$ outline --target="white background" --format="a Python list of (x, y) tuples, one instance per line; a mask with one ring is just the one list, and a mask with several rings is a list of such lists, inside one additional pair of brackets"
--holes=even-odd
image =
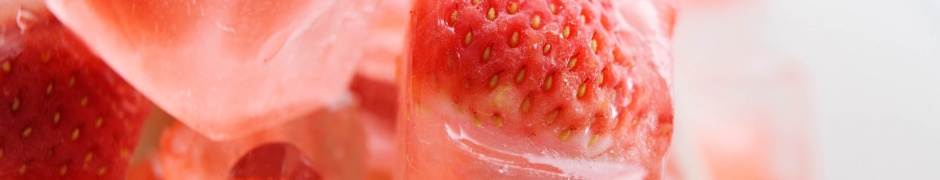
[(940, 9), (935, 1), (899, 0), (769, 0), (765, 3), (768, 12), (765, 38), (776, 47), (801, 59), (808, 68), (816, 106), (817, 133), (815, 139), (819, 168), (816, 176), (822, 179), (940, 179)]
[(818, 126), (817, 146), (821, 168), (817, 177), (824, 179), (940, 179), (940, 10), (933, 1), (897, 0), (770, 0), (769, 5), (769, 39), (782, 49), (795, 55), (804, 60), (814, 81)]
[[(812, 177), (820, 179), (940, 179), (940, 0), (725, 0), (739, 2), (748, 1), (749, 5), (737, 7), (739, 12), (720, 10), (703, 13), (702, 8), (686, 7), (680, 17), (676, 40), (677, 123), (684, 118), (699, 118), (701, 107), (720, 102), (721, 98), (702, 99), (701, 87), (681, 87), (701, 85), (702, 74), (728, 73), (734, 69), (703, 73), (702, 68), (732, 65), (755, 68), (756, 64), (738, 65), (749, 61), (723, 59), (755, 59), (771, 66), (794, 64), (806, 78), (805, 83), (786, 88), (807, 90), (810, 112), (810, 123), (798, 122), (785, 130), (806, 134), (811, 144), (815, 167)], [(734, 80), (730, 85), (754, 89), (747, 86), (768, 86), (752, 81), (757, 78)], [(744, 52), (759, 51), (757, 55), (734, 56), (736, 48)], [(682, 152), (683, 135), (677, 133), (679, 148)], [(805, 96), (793, 91), (786, 91), (786, 95)], [(764, 58), (760, 56), (786, 56), (774, 58)], [(761, 46), (752, 49), (750, 42)], [(783, 99), (788, 103), (802, 101)], [(811, 129), (807, 132), (799, 132), (802, 128)], [(764, 69), (783, 69), (778, 66)], [(733, 56), (724, 56), (729, 50)], [(782, 112), (802, 112), (786, 110)]]

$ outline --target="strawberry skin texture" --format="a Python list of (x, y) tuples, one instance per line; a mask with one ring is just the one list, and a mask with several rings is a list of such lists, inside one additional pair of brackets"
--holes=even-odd
[(150, 109), (150, 103), (103, 62), (89, 51), (85, 45), (48, 13), (20, 12), (22, 16), (15, 20), (6, 20), (0, 23), (0, 90), (0, 179), (124, 179), (130, 156), (134, 151), (142, 124)]
[(642, 165), (649, 173), (646, 178), (659, 179), (672, 131), (673, 113), (668, 74), (662, 74), (665, 64), (671, 63), (671, 57), (655, 54), (669, 48), (656, 43), (659, 38), (670, 38), (672, 21), (669, 14), (661, 22), (666, 25), (652, 27), (638, 22), (639, 17), (626, 17), (614, 3), (635, 3), (600, 0), (557, 0), (537, 1), (515, 0), (445, 0), (441, 1), (418, 1), (413, 12), (410, 45), (411, 86), (407, 88), (420, 108), (421, 104), (439, 101), (451, 102), (453, 108), (475, 126), (476, 134), (490, 137), (476, 141), (510, 152), (528, 152), (548, 149), (561, 156), (582, 159), (626, 162)]

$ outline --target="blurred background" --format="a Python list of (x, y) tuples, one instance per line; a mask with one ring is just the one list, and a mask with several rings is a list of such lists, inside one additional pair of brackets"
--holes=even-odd
[(684, 0), (677, 26), (675, 40), (676, 131), (670, 173), (674, 179), (940, 179), (940, 107), (940, 1), (926, 0)]

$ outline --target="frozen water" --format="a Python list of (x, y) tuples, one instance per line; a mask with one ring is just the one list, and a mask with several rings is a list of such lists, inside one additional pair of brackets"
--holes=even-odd
[(255, 132), (266, 127), (271, 127), (297, 117), (336, 100), (349, 83), (362, 52), (375, 4), (374, 0), (323, 1), (305, 0), (261, 1), (233, 1), (213, 0), (205, 1), (171, 0), (155, 1), (139, 0), (47, 0), (50, 10), (85, 41), (99, 55), (122, 76), (159, 106), (195, 130), (217, 140), (234, 138)]

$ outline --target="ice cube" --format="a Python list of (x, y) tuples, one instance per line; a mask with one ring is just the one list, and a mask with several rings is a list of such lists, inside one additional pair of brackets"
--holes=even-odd
[(120, 74), (155, 103), (188, 126), (212, 139), (218, 140), (234, 138), (256, 132), (263, 128), (274, 126), (295, 118), (336, 100), (349, 83), (365, 44), (376, 0), (334, 0), (330, 1), (296, 0), (270, 1), (220, 0), (197, 1), (183, 0), (47, 0), (49, 9), (86, 42), (99, 55)]

